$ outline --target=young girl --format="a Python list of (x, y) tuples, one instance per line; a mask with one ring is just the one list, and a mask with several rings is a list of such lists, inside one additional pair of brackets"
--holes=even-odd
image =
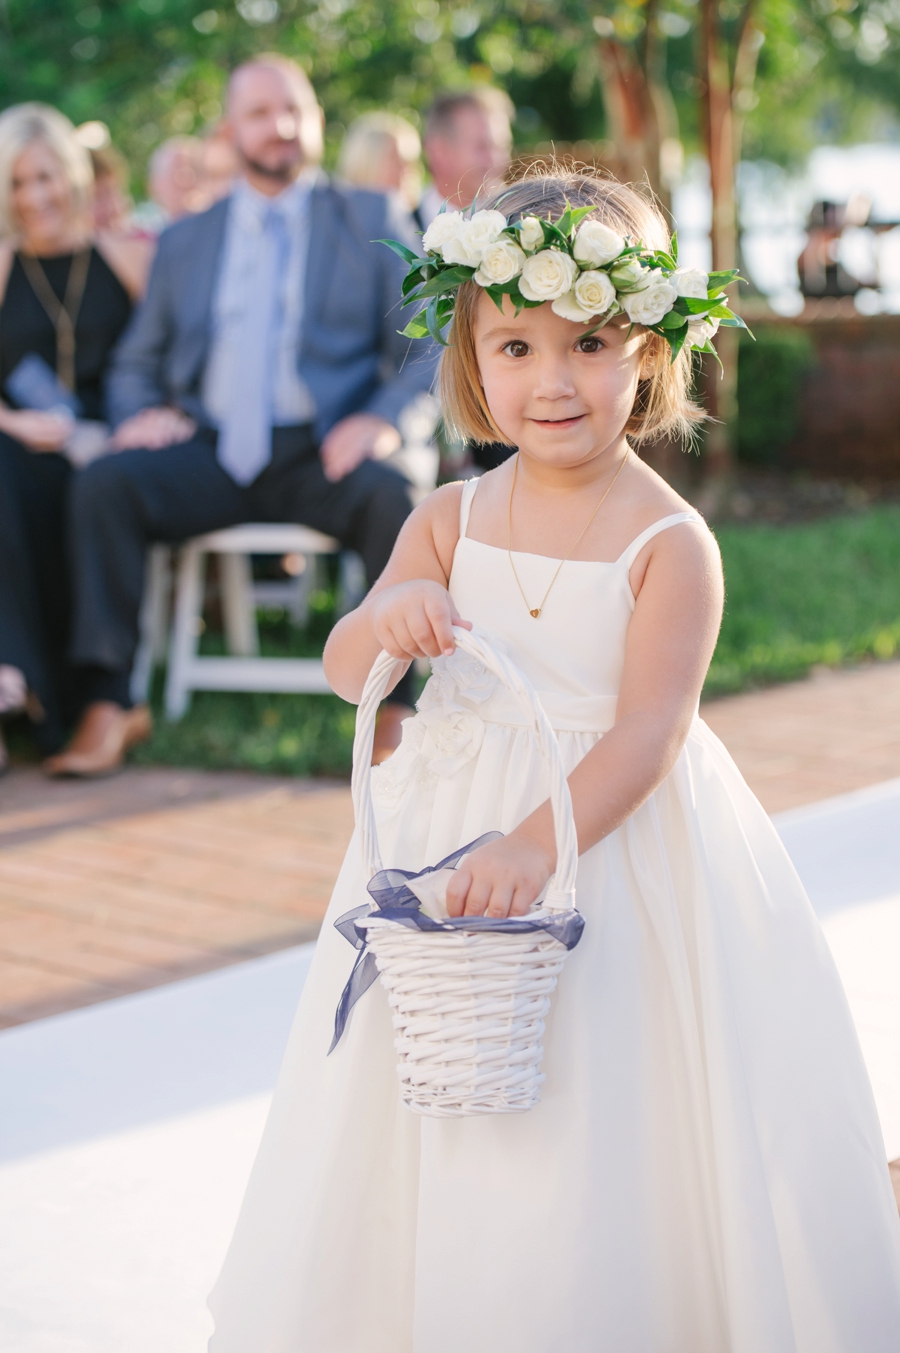
[[(517, 455), (484, 477), (438, 490), (409, 518), (385, 573), (359, 609), (336, 626), (325, 653), (330, 682), (354, 702), (378, 653), (433, 659), (434, 672), (395, 756), (373, 776), (384, 862), (421, 870), (493, 828), (506, 834), (471, 854), (449, 888), (452, 915), (524, 915), (542, 892), (556, 865), (546, 772), (532, 729), (498, 681), (455, 647), (453, 626), (477, 627), (531, 679), (558, 735), (571, 789), (581, 855), (576, 893), (585, 933), (563, 969), (546, 1030), (542, 1102), (526, 1114), (454, 1119), (417, 1118), (401, 1105), (387, 998), (378, 982), (360, 1000), (329, 1058), (335, 1010), (356, 955), (331, 922), (367, 898), (358, 843), (351, 843), (314, 959), (235, 1238), (214, 1296), (214, 1353), (890, 1353), (900, 1348), (900, 1232), (872, 1096), (841, 986), (810, 905), (771, 823), (696, 708), (720, 621), (724, 588), (716, 543), (696, 512), (636, 456), (634, 447), (661, 434), (683, 434), (700, 415), (688, 399), (690, 347), (707, 343), (703, 304), (681, 307), (693, 325), (673, 363), (659, 305), (708, 295), (695, 272), (644, 274), (670, 247), (662, 217), (640, 195), (611, 181), (571, 175), (522, 181), (490, 202), (507, 231), (491, 254), (482, 247), (490, 222), (445, 221), (425, 244), (449, 266), (480, 266), (461, 277), (442, 377), (446, 415), (463, 435), (517, 446)], [(559, 221), (569, 204), (596, 225), (567, 251), (541, 221)], [(519, 280), (503, 280), (503, 249)]]

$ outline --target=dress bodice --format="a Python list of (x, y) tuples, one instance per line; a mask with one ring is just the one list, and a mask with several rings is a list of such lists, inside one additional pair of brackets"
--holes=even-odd
[[(679, 523), (700, 520), (695, 513), (681, 512), (662, 518), (640, 534), (614, 562), (566, 560), (537, 619), (530, 615), (515, 579), (506, 550), (473, 540), (466, 534), (477, 478), (464, 483), (460, 514), (460, 530), (448, 588), (460, 615), (502, 648), (535, 686), (553, 726), (559, 730), (604, 732), (613, 726), (624, 660), (626, 635), (635, 602), (629, 579), (629, 571), (642, 547), (657, 533)], [(543, 596), (560, 561), (546, 556), (513, 552), (523, 592), (536, 605)], [(482, 704), (478, 713), (494, 721), (525, 724), (512, 697), (498, 691), (491, 696), (489, 709)], [(441, 661), (455, 667), (463, 655)]]
[[(81, 401), (84, 417), (96, 419), (104, 418), (103, 383), (111, 353), (130, 316), (131, 302), (123, 285), (95, 247), (91, 255), (85, 286), (75, 325), (75, 392)], [(56, 334), (53, 324), (35, 293), (17, 253), (14, 259), (0, 308), (0, 389), (8, 403), (16, 404), (3, 388), (4, 382), (25, 355), (36, 354), (53, 370), (57, 369)], [(73, 255), (42, 257), (39, 261), (49, 285), (60, 301), (65, 296)]]

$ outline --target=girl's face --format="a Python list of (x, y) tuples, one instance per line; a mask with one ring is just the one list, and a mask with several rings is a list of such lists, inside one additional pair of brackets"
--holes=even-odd
[(485, 397), (493, 419), (508, 440), (525, 455), (559, 467), (584, 464), (620, 442), (635, 401), (645, 338), (641, 330), (629, 333), (629, 321), (618, 317), (586, 338), (586, 326), (557, 316), (548, 303), (522, 310), (517, 319), (511, 302), (505, 297), (503, 315), (489, 297), (482, 294), (477, 303), (474, 334), (476, 353)]
[(42, 140), (36, 139), (24, 148), (14, 162), (12, 176), (12, 208), (26, 245), (38, 252), (45, 248), (48, 252), (63, 244), (74, 223), (72, 192), (61, 162), (53, 150)]

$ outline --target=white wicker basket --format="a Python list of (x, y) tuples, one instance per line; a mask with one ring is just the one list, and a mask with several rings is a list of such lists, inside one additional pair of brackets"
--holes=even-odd
[[(372, 915), (360, 919), (392, 1009), (403, 1101), (415, 1113), (438, 1117), (524, 1112), (538, 1102), (541, 1083), (542, 1039), (551, 996), (568, 949), (547, 931), (516, 932), (513, 921), (509, 929), (424, 931)], [(458, 646), (481, 661), (519, 697), (532, 722), (549, 765), (558, 862), (540, 910), (528, 917), (560, 919), (574, 914), (577, 844), (570, 795), (555, 734), (533, 688), (511, 662), (481, 637), (460, 629), (454, 631)], [(396, 662), (383, 652), (374, 664), (359, 707), (354, 747), (353, 800), (368, 878), (382, 870), (370, 789), (370, 762), (375, 713)]]

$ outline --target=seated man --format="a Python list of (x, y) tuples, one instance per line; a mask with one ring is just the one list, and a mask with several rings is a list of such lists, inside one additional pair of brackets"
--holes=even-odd
[[(83, 669), (88, 701), (70, 746), (45, 764), (51, 775), (94, 775), (116, 769), (129, 746), (149, 734), (148, 710), (131, 707), (127, 689), (136, 646), (147, 546), (154, 541), (175, 541), (247, 521), (294, 521), (337, 537), (362, 556), (370, 586), (382, 570), (410, 506), (407, 481), (378, 460), (400, 446), (396, 421), (406, 403), (431, 386), (437, 356), (433, 345), (402, 339), (398, 300), (405, 267), (378, 239), (395, 236), (415, 243), (411, 225), (386, 196), (329, 183), (316, 168), (322, 152), (322, 114), (306, 76), (294, 62), (262, 55), (233, 72), (226, 119), (243, 172), (232, 194), (199, 215), (185, 217), (162, 235), (145, 303), (121, 342), (110, 375), (109, 399), (119, 453), (99, 460), (79, 476), (72, 492), (70, 530), (76, 601), (71, 658)], [(375, 757), (384, 757), (398, 743), (400, 719), (411, 702), (406, 677), (382, 712)]]

